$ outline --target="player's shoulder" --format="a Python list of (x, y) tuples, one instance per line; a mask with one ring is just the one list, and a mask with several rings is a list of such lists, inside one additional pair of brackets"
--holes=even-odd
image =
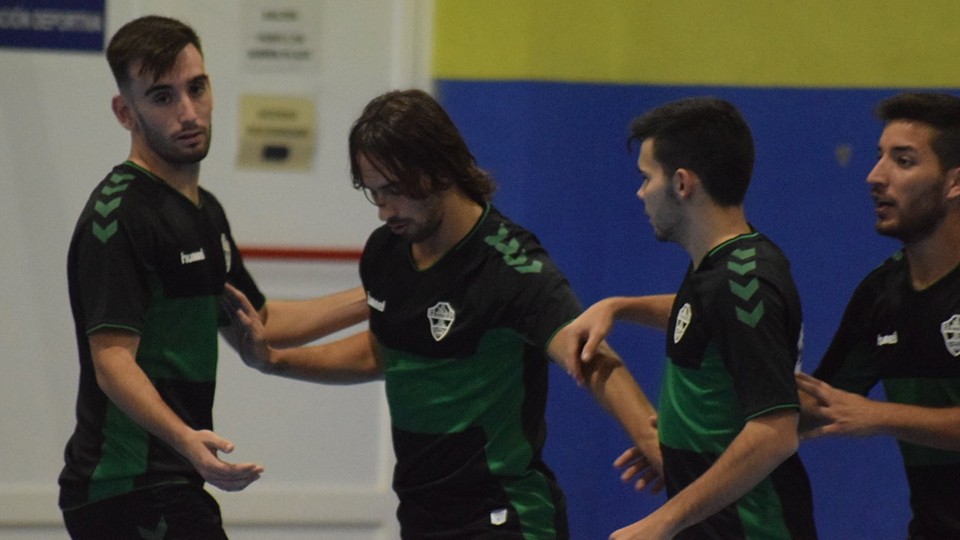
[(752, 232), (734, 238), (714, 248), (708, 255), (703, 267), (707, 272), (724, 278), (731, 273), (743, 276), (750, 275), (766, 275), (772, 273), (789, 272), (789, 261), (781, 249), (767, 237), (758, 232)]
[(858, 285), (857, 289), (862, 291), (865, 290), (877, 291), (889, 288), (896, 288), (900, 286), (904, 280), (908, 279), (909, 269), (905, 255), (902, 250), (897, 250), (866, 274)]
[(698, 295), (708, 303), (720, 303), (739, 302), (745, 298), (752, 298), (772, 294), (792, 298), (796, 297), (796, 288), (791, 274), (789, 262), (781, 249), (768, 238), (757, 231), (737, 237), (715, 248), (708, 256), (701, 271), (694, 272), (690, 278)]
[(536, 235), (528, 229), (516, 223), (501, 213), (494, 207), (490, 205), (470, 242), (482, 251), (491, 264), (507, 274), (531, 275), (532, 276), (555, 271), (553, 264), (547, 252)]
[(107, 173), (94, 189), (91, 195), (91, 201), (98, 201), (103, 205), (107, 205), (121, 209), (126, 208), (125, 213), (129, 213), (129, 206), (138, 205), (156, 206), (160, 205), (163, 198), (163, 192), (169, 189), (156, 178), (144, 170), (126, 162), (116, 166)]

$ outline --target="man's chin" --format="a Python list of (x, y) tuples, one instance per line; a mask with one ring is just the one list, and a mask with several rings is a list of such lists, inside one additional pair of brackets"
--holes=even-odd
[(903, 230), (893, 225), (880, 222), (877, 222), (874, 227), (876, 232), (881, 236), (898, 240), (904, 243), (908, 243), (910, 237)]
[(205, 150), (194, 152), (184, 152), (173, 161), (180, 164), (185, 165), (195, 164), (200, 162), (206, 157), (208, 153), (208, 149), (203, 149)]

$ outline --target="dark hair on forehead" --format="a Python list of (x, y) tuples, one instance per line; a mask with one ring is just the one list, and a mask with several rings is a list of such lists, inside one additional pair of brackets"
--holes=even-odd
[(353, 185), (358, 189), (364, 186), (359, 164), (361, 154), (385, 176), (400, 184), (405, 194), (415, 199), (423, 199), (434, 193), (456, 186), (470, 198), (481, 205), (490, 200), (496, 188), (495, 182), (486, 171), (480, 169), (456, 126), (438, 102), (423, 90), (413, 89), (387, 92), (369, 102), (353, 125), (349, 135), (349, 155)]
[(692, 97), (669, 102), (633, 119), (627, 144), (648, 139), (653, 140), (653, 157), (671, 174), (681, 168), (691, 170), (699, 176), (711, 198), (720, 206), (735, 206), (743, 202), (751, 178), (755, 156), (754, 142), (748, 125), (736, 107), (724, 100), (713, 97)]
[(140, 74), (150, 74), (156, 80), (171, 70), (175, 64), (178, 56), (185, 47), (192, 45), (203, 55), (199, 37), (191, 27), (175, 19), (152, 15), (139, 18), (127, 23), (117, 31), (111, 39), (107, 49), (107, 59), (118, 86), (122, 88), (128, 85), (131, 80), (130, 67), (140, 62)]
[(942, 169), (946, 170), (960, 166), (960, 97), (944, 93), (904, 93), (882, 100), (876, 108), (876, 116), (887, 124), (897, 121), (905, 121), (923, 123), (933, 128), (935, 133), (931, 140), (931, 147), (939, 159)]

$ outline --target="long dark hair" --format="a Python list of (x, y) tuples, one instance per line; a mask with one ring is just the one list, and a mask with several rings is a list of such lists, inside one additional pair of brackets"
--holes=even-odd
[(385, 93), (372, 100), (354, 123), (349, 136), (349, 153), (353, 186), (358, 189), (364, 187), (357, 160), (362, 155), (382, 173), (402, 186), (404, 194), (415, 199), (422, 199), (434, 193), (458, 186), (469, 198), (482, 205), (489, 200), (497, 187), (488, 172), (480, 169), (457, 128), (439, 103), (424, 91), (412, 89)]

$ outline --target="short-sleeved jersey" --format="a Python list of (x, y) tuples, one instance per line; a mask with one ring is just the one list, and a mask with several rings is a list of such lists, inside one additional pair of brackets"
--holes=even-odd
[[(667, 364), (661, 390), (658, 422), (668, 496), (674, 496), (709, 469), (751, 419), (780, 409), (800, 409), (793, 372), (798, 364), (802, 324), (801, 304), (785, 256), (771, 241), (755, 231), (735, 238), (713, 249), (696, 269), (689, 270), (676, 296), (667, 328)], [(708, 519), (680, 533), (677, 538), (737, 539), (742, 538), (815, 538), (811, 492), (807, 475), (796, 453), (739, 500)]]
[(567, 282), (533, 234), (512, 223), (489, 205), (472, 232), (428, 269), (416, 269), (408, 242), (382, 226), (371, 235), (364, 249), (360, 269), (370, 308), (370, 327), (377, 340), (385, 367), (385, 377), (396, 460), (394, 487), (400, 501), (398, 515), (404, 538), (504, 538), (533, 539), (568, 537), (564, 499), (551, 472), (540, 458), (544, 441), (548, 359), (545, 350), (556, 331), (579, 314), (581, 308)]
[(226, 321), (218, 303), (226, 280), (243, 290), (259, 309), (265, 300), (244, 267), (221, 205), (209, 192), (201, 189), (199, 206), (146, 171), (129, 162), (116, 166), (92, 193), (76, 225), (68, 253), (68, 285), (79, 353), (80, 373), (75, 430), (66, 447), (61, 479), (60, 508), (69, 509), (141, 488), (168, 482), (203, 482), (190, 463), (164, 443), (144, 430), (110, 401), (97, 384), (88, 337), (101, 329), (136, 333), (140, 339), (136, 360), (169, 407), (186, 423), (196, 429), (212, 429), (212, 411), (218, 350), (218, 326)]
[[(912, 288), (908, 263), (902, 252), (898, 252), (869, 274), (857, 287), (845, 311), (840, 326), (814, 375), (839, 388), (864, 395), (881, 380), (888, 401), (929, 407), (960, 407), (960, 267), (920, 292)], [(960, 453), (899, 442), (911, 493), (910, 502), (913, 513), (911, 532), (919, 538), (960, 538)]]

